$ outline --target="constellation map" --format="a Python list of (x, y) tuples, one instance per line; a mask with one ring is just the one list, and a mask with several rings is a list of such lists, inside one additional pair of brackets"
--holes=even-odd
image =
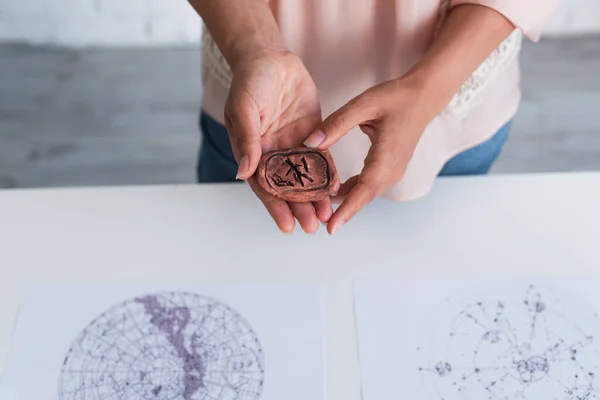
[(182, 292), (171, 292), (144, 295), (122, 303), (106, 311), (87, 326), (74, 341), (63, 362), (59, 384), (59, 399), (67, 400), (258, 400), (262, 391), (264, 376), (264, 357), (261, 345), (253, 329), (236, 311), (217, 301), (200, 295)]
[(432, 390), (432, 398), (442, 400), (460, 399), (491, 400), (551, 399), (556, 400), (600, 400), (600, 351), (596, 345), (596, 338), (600, 338), (600, 320), (598, 315), (573, 299), (551, 289), (542, 290), (536, 286), (527, 284), (517, 289), (466, 295), (461, 298), (450, 298), (430, 320), (423, 332), (417, 350), (419, 371), (425, 387)]

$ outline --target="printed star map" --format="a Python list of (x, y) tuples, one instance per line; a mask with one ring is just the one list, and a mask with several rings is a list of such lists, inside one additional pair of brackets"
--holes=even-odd
[(59, 384), (59, 400), (66, 400), (258, 400), (261, 394), (265, 375), (263, 350), (255, 332), (246, 320), (231, 308), (213, 299), (196, 294), (181, 292), (170, 292), (144, 295), (124, 302), (110, 309), (91, 322), (74, 340), (63, 362)]

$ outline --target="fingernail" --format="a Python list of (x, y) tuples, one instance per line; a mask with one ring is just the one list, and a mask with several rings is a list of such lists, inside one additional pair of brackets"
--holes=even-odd
[(338, 192), (337, 191), (333, 193), (332, 192), (331, 197), (334, 197), (338, 195)]
[(290, 224), (292, 225), (281, 226), (280, 228), (281, 232), (282, 232), (287, 235), (292, 235), (294, 232), (295, 228), (295, 224)]
[(308, 137), (304, 142), (304, 145), (308, 147), (316, 147), (320, 145), (325, 139), (326, 135), (323, 131), (319, 130), (314, 132), (310, 135)]
[(344, 220), (340, 220), (340, 222), (333, 227), (332, 230), (331, 235), (334, 235), (345, 223), (345, 221)]
[(240, 176), (244, 176), (246, 174), (249, 167), (249, 160), (248, 156), (243, 156), (240, 161), (238, 172), (236, 176), (236, 179), (240, 179)]

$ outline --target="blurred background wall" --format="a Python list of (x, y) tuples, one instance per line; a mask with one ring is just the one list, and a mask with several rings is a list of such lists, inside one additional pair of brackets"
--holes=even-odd
[[(14, 0), (3, 0), (0, 4), (0, 40), (13, 40), (39, 44), (54, 44), (72, 46), (91, 46), (114, 45), (120, 46), (145, 45), (179, 45), (199, 42), (200, 28), (197, 16), (185, 0), (38, 0), (34, 1)], [(563, 0), (561, 8), (547, 28), (547, 34), (555, 36), (600, 32), (600, 0)]]
[[(201, 21), (186, 0), (0, 0), (0, 188), (179, 183), (194, 183), (194, 169), (199, 142), (197, 119), (202, 94), (200, 37)], [(511, 137), (492, 173), (507, 173), (600, 170), (600, 0), (563, 0), (561, 8), (546, 29), (546, 37), (538, 44), (525, 43), (521, 57), (523, 76), (523, 100), (511, 132)]]
[(72, 46), (100, 46), (173, 45), (197, 43), (200, 35), (200, 26), (198, 17), (186, 0), (37, 0), (33, 1), (21, 0), (1, 0), (0, 5), (0, 40), (12, 40), (38, 44), (52, 44)]

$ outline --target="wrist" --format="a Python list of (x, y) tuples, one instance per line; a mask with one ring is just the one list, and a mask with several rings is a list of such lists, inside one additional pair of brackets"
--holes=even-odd
[(275, 58), (289, 54), (291, 53), (283, 43), (260, 41), (253, 41), (241, 40), (233, 46), (228, 59), (229, 64), (234, 76), (248, 65), (253, 63), (257, 60), (267, 58)]
[(432, 119), (441, 112), (450, 102), (454, 96), (460, 89), (465, 80), (456, 78), (451, 74), (441, 65), (437, 65), (433, 64), (426, 64), (418, 65), (406, 75), (401, 78), (407, 86), (411, 87), (414, 93), (418, 93), (415, 103), (429, 110)]
[(243, 65), (254, 59), (261, 57), (267, 54), (285, 52), (287, 51), (287, 47), (284, 42), (278, 27), (269, 10), (269, 15), (261, 18), (246, 29), (238, 32), (227, 41), (224, 46), (224, 54), (227, 59), (234, 74), (240, 65)]
[(445, 109), (462, 86), (476, 69), (510, 34), (515, 28), (504, 16), (487, 7), (478, 5), (461, 5), (451, 10), (439, 34), (421, 60), (402, 78), (416, 88), (427, 105), (437, 115)]
[(439, 84), (428, 75), (420, 71), (416, 71), (395, 80), (402, 97), (402, 103), (411, 119), (411, 124), (417, 130), (424, 130), (436, 116), (440, 114), (449, 103), (455, 93), (440, 87), (444, 85)]
[(270, 50), (287, 50), (275, 19), (267, 1), (263, 0), (190, 0), (190, 2), (198, 12), (220, 51), (233, 71), (247, 60), (253, 58), (258, 53)]

